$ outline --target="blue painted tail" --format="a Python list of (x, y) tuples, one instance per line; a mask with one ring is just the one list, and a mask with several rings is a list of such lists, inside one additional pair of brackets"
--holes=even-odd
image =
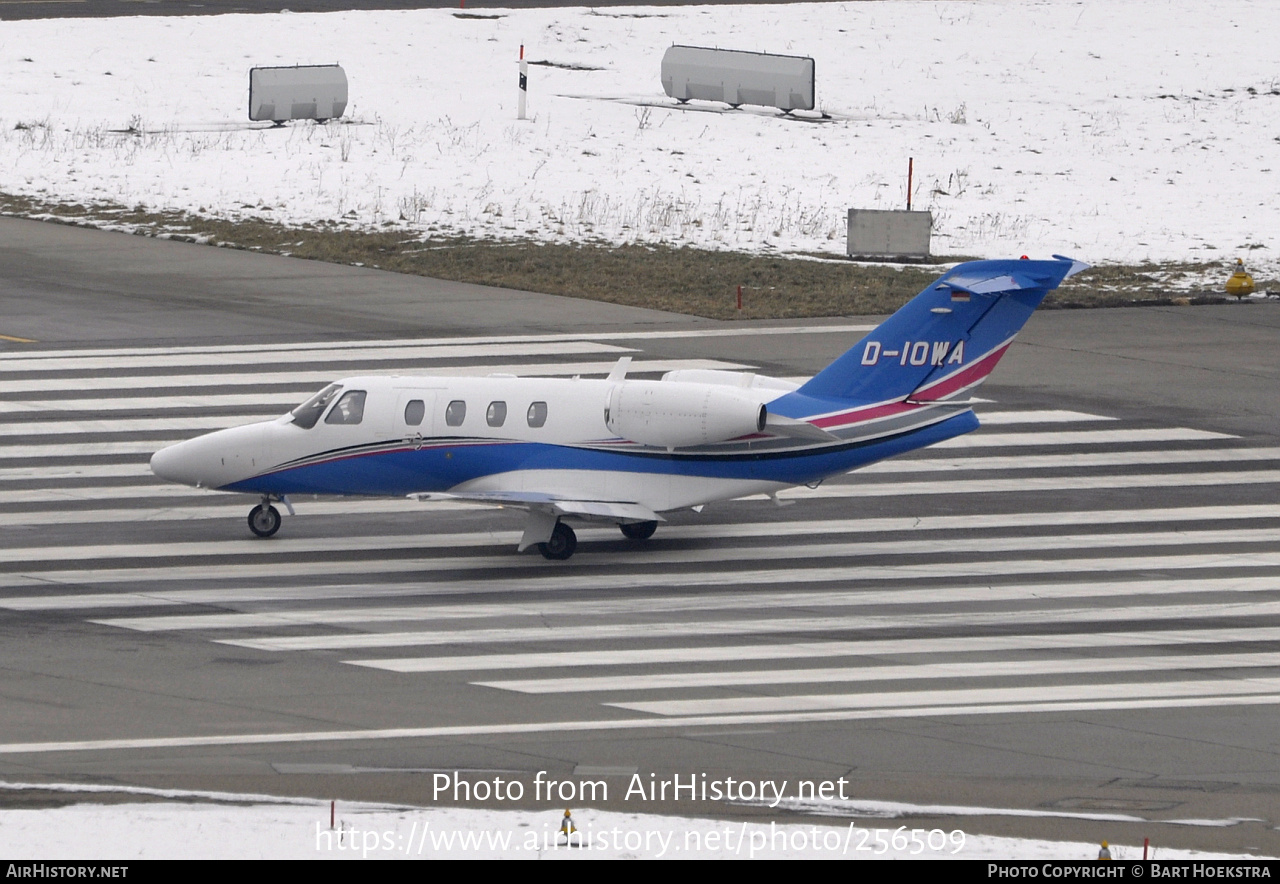
[[(958, 398), (986, 378), (1010, 342), (1050, 290), (1088, 266), (1056, 255), (1054, 261), (992, 260), (963, 263), (950, 270), (790, 396), (796, 399), (865, 403), (907, 400), (924, 402)], [(786, 407), (778, 413), (800, 412), (812, 414), (821, 409)]]

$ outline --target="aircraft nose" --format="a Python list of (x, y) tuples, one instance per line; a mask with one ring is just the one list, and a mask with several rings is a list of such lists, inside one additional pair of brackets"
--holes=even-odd
[(196, 474), (196, 464), (189, 444), (184, 442), (168, 446), (154, 453), (150, 460), (150, 469), (154, 475), (167, 481), (195, 486), (202, 484)]

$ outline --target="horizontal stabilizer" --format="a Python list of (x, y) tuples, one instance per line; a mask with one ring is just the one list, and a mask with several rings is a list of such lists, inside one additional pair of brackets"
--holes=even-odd
[(804, 440), (823, 442), (842, 441), (839, 437), (805, 421), (787, 417), (770, 412), (767, 416), (765, 430), (778, 435)]

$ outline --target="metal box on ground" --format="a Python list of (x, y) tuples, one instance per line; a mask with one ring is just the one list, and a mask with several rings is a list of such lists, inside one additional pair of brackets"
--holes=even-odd
[(344, 71), (338, 64), (284, 67), (257, 67), (250, 70), (249, 115), (250, 121), (272, 121), (278, 123), (295, 119), (325, 120), (340, 117), (345, 111), (348, 98), (348, 82)]
[(931, 211), (868, 210), (850, 209), (848, 215), (847, 254), (851, 257), (871, 258), (885, 260), (923, 261), (929, 258), (932, 222)]
[(694, 99), (721, 101), (734, 106), (749, 104), (775, 107), (786, 111), (815, 109), (814, 62), (812, 58), (675, 45), (666, 50), (661, 65), (661, 78), (665, 94), (682, 102)]

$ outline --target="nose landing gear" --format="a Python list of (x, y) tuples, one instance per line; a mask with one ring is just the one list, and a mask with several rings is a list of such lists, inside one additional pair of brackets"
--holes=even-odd
[(265, 539), (272, 536), (279, 530), (282, 521), (280, 514), (276, 508), (268, 503), (256, 505), (249, 513), (247, 521), (252, 534)]

